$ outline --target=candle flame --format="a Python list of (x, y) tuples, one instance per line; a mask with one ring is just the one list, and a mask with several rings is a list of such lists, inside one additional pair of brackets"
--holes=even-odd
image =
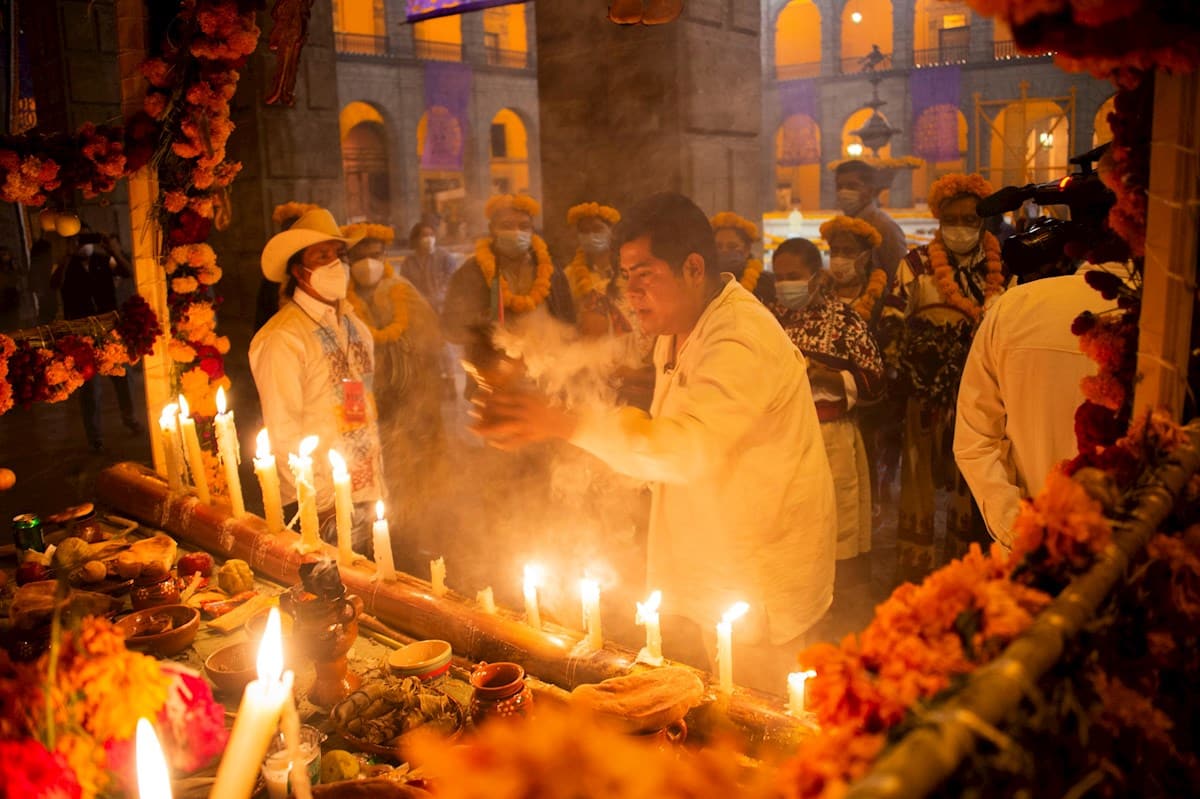
[(281, 622), (278, 608), (272, 607), (269, 612), (267, 621), (257, 657), (257, 670), (259, 682), (266, 686), (274, 685), (280, 681), (283, 669)]
[(328, 455), (333, 473), (334, 479), (343, 479), (348, 478), (348, 473), (346, 467), (346, 463), (343, 457), (335, 450), (330, 449)]
[(181, 393), (179, 396), (179, 415), (180, 419), (185, 421), (190, 418), (190, 410), (186, 398)]
[(271, 457), (271, 446), (267, 428), (263, 428), (258, 434), (256, 438), (256, 457), (260, 459)]
[(747, 613), (750, 606), (744, 600), (736, 603), (728, 609), (722, 618), (723, 623), (730, 624), (739, 619)]
[(301, 458), (305, 458), (310, 457), (317, 447), (319, 443), (319, 437), (314, 435), (304, 438), (299, 445), (299, 454)]
[(385, 512), (385, 507), (381, 498), (376, 504), (376, 513), (378, 521), (383, 521)]
[(637, 610), (636, 624), (645, 624), (651, 618), (657, 614), (662, 600), (662, 592), (659, 590), (654, 590), (645, 603), (636, 602)]
[(584, 578), (580, 580), (580, 593), (584, 600), (591, 600), (598, 601), (600, 593), (600, 586), (597, 580), (589, 578)]
[(543, 585), (545, 574), (544, 568), (538, 564), (526, 564), (524, 568), (524, 584), (526, 588), (536, 588)]
[(136, 728), (136, 759), (138, 794), (141, 799), (171, 799), (171, 788), (167, 766), (162, 749), (152, 726), (146, 718), (139, 718)]
[(226, 412), (226, 398), (223, 386), (219, 386), (216, 396), (216, 406), (218, 415), (224, 415)]
[(789, 673), (788, 678), (789, 685), (798, 689), (803, 689), (804, 685), (807, 680), (816, 676), (816, 672), (812, 670), (808, 670), (801, 672), (795, 672)]
[(164, 407), (160, 416), (160, 426), (167, 427), (168, 423), (173, 424), (178, 414), (178, 405), (175, 403), (170, 403)]

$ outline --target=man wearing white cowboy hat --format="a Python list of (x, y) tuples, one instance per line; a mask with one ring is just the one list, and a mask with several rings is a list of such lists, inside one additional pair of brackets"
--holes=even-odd
[[(301, 439), (311, 435), (319, 436), (319, 446), (313, 456), (318, 510), (322, 518), (323, 537), (332, 542), (334, 497), (328, 451), (334, 449), (343, 457), (350, 475), (355, 512), (354, 550), (371, 556), (369, 506), (383, 496), (381, 454), (373, 392), (374, 356), (371, 332), (345, 301), (350, 280), (346, 253), (359, 239), (344, 237), (330, 212), (320, 207), (305, 212), (289, 229), (270, 238), (261, 255), (261, 268), (266, 279), (284, 284), (281, 308), (252, 339), (249, 356), (272, 449), (279, 456), (298, 452)], [(285, 504), (297, 500), (291, 470), (280, 468), (281, 490)]]

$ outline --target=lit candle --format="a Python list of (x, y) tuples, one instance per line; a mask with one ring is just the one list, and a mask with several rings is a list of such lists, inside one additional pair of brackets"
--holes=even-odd
[(352, 522), (353, 504), (350, 478), (344, 458), (336, 451), (331, 449), (328, 454), (332, 470), (335, 500), (336, 532), (339, 564), (347, 566), (352, 564), (355, 556), (352, 547)]
[(662, 598), (662, 591), (654, 590), (645, 603), (636, 602), (636, 623), (646, 627), (646, 645), (639, 651), (637, 660), (657, 667), (663, 663), (661, 631), (659, 609)]
[(319, 442), (318, 436), (308, 436), (299, 443), (299, 454), (289, 454), (289, 464), (294, 476), (300, 516), (301, 538), (297, 546), (300, 552), (312, 552), (321, 550), (321, 543), (314, 485), (312, 454)]
[(171, 799), (172, 793), (168, 770), (163, 752), (151, 723), (145, 718), (139, 718), (136, 728), (136, 762), (138, 793), (138, 799)]
[(181, 442), (177, 423), (178, 407), (174, 402), (165, 406), (160, 416), (159, 424), (164, 452), (168, 483), (170, 494), (182, 493), (182, 465), (180, 457)]
[(731, 635), (733, 622), (742, 617), (749, 610), (749, 605), (744, 602), (738, 602), (729, 609), (717, 625), (717, 652), (719, 689), (722, 693), (727, 695), (731, 694), (733, 689), (732, 652)]
[(585, 651), (598, 651), (603, 648), (600, 613), (600, 587), (597, 580), (586, 578), (580, 581), (580, 589), (582, 604), (583, 622), (586, 633), (584, 645)]
[(226, 409), (226, 399), (223, 387), (219, 387), (216, 398), (217, 413), (214, 423), (219, 455), (223, 465), (233, 514), (236, 518), (245, 514), (245, 507), (238, 469), (240, 461), (240, 446), (237, 436), (233, 411)]
[(441, 597), (445, 595), (447, 591), (445, 583), (446, 571), (444, 557), (440, 557), (435, 560), (430, 561), (432, 593), (437, 597)]
[(497, 611), (492, 587), (489, 586), (477, 592), (476, 600), (486, 614), (495, 615)]
[(179, 423), (193, 485), (200, 500), (203, 504), (209, 504), (211, 500), (207, 480), (207, 475), (195, 421), (190, 415), (188, 406), (185, 396), (179, 395)]
[(789, 673), (788, 678), (788, 711), (791, 715), (799, 717), (805, 715), (805, 684), (808, 679), (816, 676), (816, 672), (811, 670)]
[(377, 519), (373, 524), (373, 545), (377, 579), (394, 579), (396, 575), (391, 544), (389, 526), (384, 514), (385, 508), (382, 500), (378, 500), (376, 504)]
[(297, 799), (313, 799), (307, 766), (302, 759), (301, 744), (301, 723), (294, 697), (292, 692), (285, 703), (281, 714), (280, 727), (287, 748), (285, 752), (286, 768), (282, 775), (282, 785), (274, 784), (267, 768), (263, 769), (264, 778), (266, 782), (270, 799), (275, 799), (276, 792), (282, 799), (287, 799), (289, 792)]
[(541, 622), (538, 604), (538, 595), (537, 590), (541, 585), (544, 578), (544, 571), (540, 565), (534, 564), (527, 564), (524, 568), (524, 575), (523, 588), (526, 618), (528, 625), (541, 629)]
[(265, 427), (258, 435), (256, 441), (256, 456), (254, 460), (255, 471), (259, 481), (263, 498), (264, 516), (266, 520), (269, 533), (274, 534), (284, 531), (284, 524), (279, 479), (275, 458), (271, 451), (268, 432)]
[(279, 609), (271, 608), (257, 657), (258, 678), (246, 687), (209, 799), (250, 799), (271, 741), (277, 733), (284, 706), (292, 694), (293, 672), (283, 670), (283, 659)]

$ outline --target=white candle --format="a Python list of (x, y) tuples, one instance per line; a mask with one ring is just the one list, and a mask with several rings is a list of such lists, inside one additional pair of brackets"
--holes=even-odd
[(151, 723), (145, 718), (139, 718), (136, 728), (136, 762), (138, 793), (138, 799), (171, 799), (172, 795), (169, 773), (163, 752)]
[(256, 441), (256, 456), (254, 460), (255, 471), (261, 488), (263, 499), (264, 515), (269, 533), (276, 534), (283, 531), (284, 525), (279, 478), (275, 458), (271, 451), (267, 429), (263, 428), (258, 435)]
[(263, 769), (264, 779), (267, 784), (269, 799), (275, 799), (276, 794), (282, 799), (287, 799), (290, 787), (295, 799), (312, 799), (312, 794), (307, 765), (302, 759), (301, 744), (301, 724), (293, 692), (288, 698), (284, 705), (281, 715), (280, 727), (286, 746), (286, 769), (282, 774), (282, 786), (273, 779), (267, 768)]
[(635, 622), (640, 625), (644, 625), (646, 629), (646, 646), (639, 652), (637, 660), (648, 664), (657, 666), (663, 663), (661, 631), (659, 609), (662, 598), (662, 591), (654, 590), (645, 603), (638, 602)]
[(331, 466), (335, 500), (336, 534), (338, 553), (338, 561), (340, 565), (348, 566), (352, 564), (355, 556), (352, 547), (352, 522), (353, 504), (350, 478), (344, 458), (335, 450), (331, 449), (328, 454)]
[(246, 513), (238, 469), (240, 461), (240, 446), (237, 435), (233, 411), (226, 409), (226, 399), (223, 387), (219, 387), (216, 398), (217, 414), (214, 421), (219, 456), (223, 464), (233, 515), (238, 518)]
[(271, 608), (258, 654), (258, 678), (246, 687), (209, 799), (248, 799), (252, 794), (263, 762), (271, 741), (277, 733), (284, 705), (292, 695), (293, 675), (291, 671), (283, 671), (283, 663), (280, 618), (278, 608)]
[(318, 436), (308, 436), (300, 442), (298, 454), (289, 454), (289, 464), (294, 476), (300, 516), (301, 538), (297, 546), (300, 552), (312, 552), (321, 550), (321, 543), (314, 485), (312, 454), (319, 442)]
[(789, 673), (788, 678), (788, 711), (791, 715), (799, 717), (805, 715), (805, 684), (808, 679), (816, 676), (816, 672), (811, 670)]
[(435, 597), (441, 597), (445, 595), (447, 591), (445, 583), (446, 571), (444, 557), (440, 557), (430, 562), (432, 592)]
[(183, 486), (182, 482), (181, 441), (177, 424), (178, 404), (172, 403), (165, 406), (160, 416), (159, 423), (164, 451), (164, 457), (168, 483), (170, 493), (174, 494), (181, 493)]
[(717, 625), (717, 653), (719, 690), (726, 695), (732, 694), (733, 687), (732, 645), (731, 641), (732, 623), (743, 616), (749, 610), (749, 605), (744, 602), (738, 602), (729, 609)]
[(181, 394), (179, 398), (179, 423), (193, 485), (201, 502), (207, 505), (211, 502), (203, 456), (195, 421), (190, 415), (186, 398)]
[(484, 612), (490, 615), (495, 615), (497, 611), (492, 587), (489, 586), (477, 592), (476, 600)]
[(377, 579), (394, 579), (396, 575), (391, 544), (389, 526), (384, 514), (385, 509), (383, 501), (379, 500), (376, 504), (377, 519), (373, 524), (373, 545)]
[(598, 651), (603, 648), (603, 644), (600, 614), (600, 587), (597, 580), (586, 578), (580, 581), (580, 589), (582, 604), (583, 622), (586, 633), (584, 643), (586, 651)]
[(524, 568), (524, 575), (523, 586), (526, 620), (529, 625), (541, 629), (541, 624), (537, 590), (541, 585), (544, 578), (544, 571), (540, 565), (534, 564), (527, 564)]

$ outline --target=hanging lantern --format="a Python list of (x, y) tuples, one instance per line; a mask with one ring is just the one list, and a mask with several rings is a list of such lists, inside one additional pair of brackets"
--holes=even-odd
[(56, 225), (59, 214), (56, 210), (49, 208), (41, 210), (38, 215), (38, 220), (40, 227), (43, 232), (52, 232), (56, 231)]
[(81, 229), (81, 223), (79, 217), (73, 213), (61, 213), (56, 216), (55, 230), (60, 236), (69, 237), (77, 235)]

